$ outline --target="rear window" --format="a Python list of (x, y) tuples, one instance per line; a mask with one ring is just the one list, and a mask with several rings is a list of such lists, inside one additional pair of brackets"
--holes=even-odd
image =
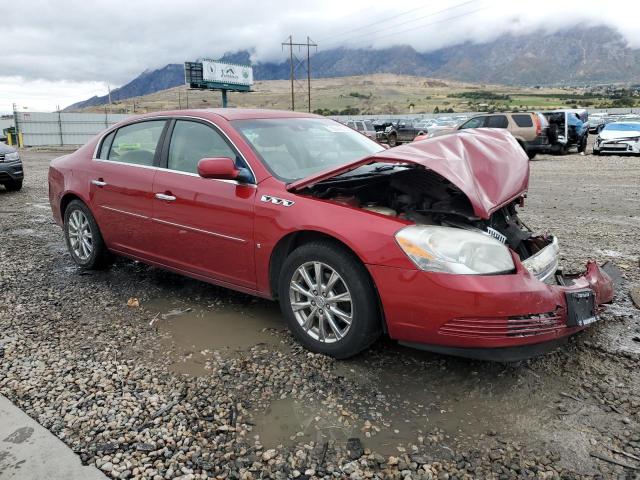
[(533, 126), (533, 122), (530, 114), (518, 114), (516, 115), (512, 115), (512, 117), (518, 127), (531, 127)]

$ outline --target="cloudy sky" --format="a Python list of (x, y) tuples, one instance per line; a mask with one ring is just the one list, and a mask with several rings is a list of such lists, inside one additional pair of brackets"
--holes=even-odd
[(580, 23), (590, 25), (606, 25), (616, 28), (632, 47), (640, 47), (640, 2), (628, 0), (520, 0), (458, 0), (385, 2), (366, 0), (271, 0), (267, 1), (251, 0), (227, 2), (198, 0), (167, 1), (163, 0), (22, 0), (2, 10), (2, 47), (0, 51), (0, 112), (10, 112), (15, 101), (19, 109), (26, 108), (32, 111), (48, 111), (96, 95), (107, 94), (107, 84), (113, 88), (129, 81), (144, 70), (203, 57), (217, 58), (229, 50), (252, 49), (255, 61), (284, 60), (280, 43), (290, 34), (302, 42), (308, 34), (323, 50), (340, 46), (363, 47), (382, 47), (406, 43), (423, 52), (465, 41), (482, 42), (491, 40), (503, 33), (529, 33), (538, 29), (553, 31)]

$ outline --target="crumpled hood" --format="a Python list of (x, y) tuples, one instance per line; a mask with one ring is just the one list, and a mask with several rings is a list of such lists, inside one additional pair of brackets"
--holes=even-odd
[(526, 192), (529, 178), (529, 164), (528, 157), (512, 135), (505, 130), (481, 128), (483, 129), (466, 129), (452, 134), (411, 143), (385, 150), (345, 166), (330, 170), (299, 180), (288, 185), (286, 190), (297, 191), (364, 165), (376, 162), (401, 163), (411, 163), (420, 165), (437, 173), (448, 180), (462, 191), (469, 199), (476, 216), (486, 219), (496, 210)]

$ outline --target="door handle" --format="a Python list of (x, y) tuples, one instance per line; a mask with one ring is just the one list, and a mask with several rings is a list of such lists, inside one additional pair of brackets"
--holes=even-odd
[(172, 195), (161, 193), (156, 193), (155, 196), (158, 199), (166, 201), (175, 201), (176, 199), (176, 197)]
[(107, 185), (108, 184), (101, 179), (97, 179), (99, 180), (92, 179), (91, 182), (92, 184), (99, 187), (103, 187)]

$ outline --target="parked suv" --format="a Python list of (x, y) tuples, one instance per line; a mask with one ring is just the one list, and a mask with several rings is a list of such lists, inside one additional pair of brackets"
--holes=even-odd
[(516, 139), (527, 154), (529, 159), (533, 159), (537, 153), (549, 150), (548, 129), (548, 123), (543, 115), (533, 112), (520, 112), (518, 113), (504, 113), (484, 114), (475, 116), (458, 126), (450, 129), (443, 129), (430, 132), (427, 136), (429, 137), (438, 136), (460, 130), (472, 128), (496, 128), (507, 129)]
[(12, 147), (0, 143), (0, 182), (8, 191), (19, 191), (22, 187), (24, 174), (23, 173), (23, 168), (18, 151)]

